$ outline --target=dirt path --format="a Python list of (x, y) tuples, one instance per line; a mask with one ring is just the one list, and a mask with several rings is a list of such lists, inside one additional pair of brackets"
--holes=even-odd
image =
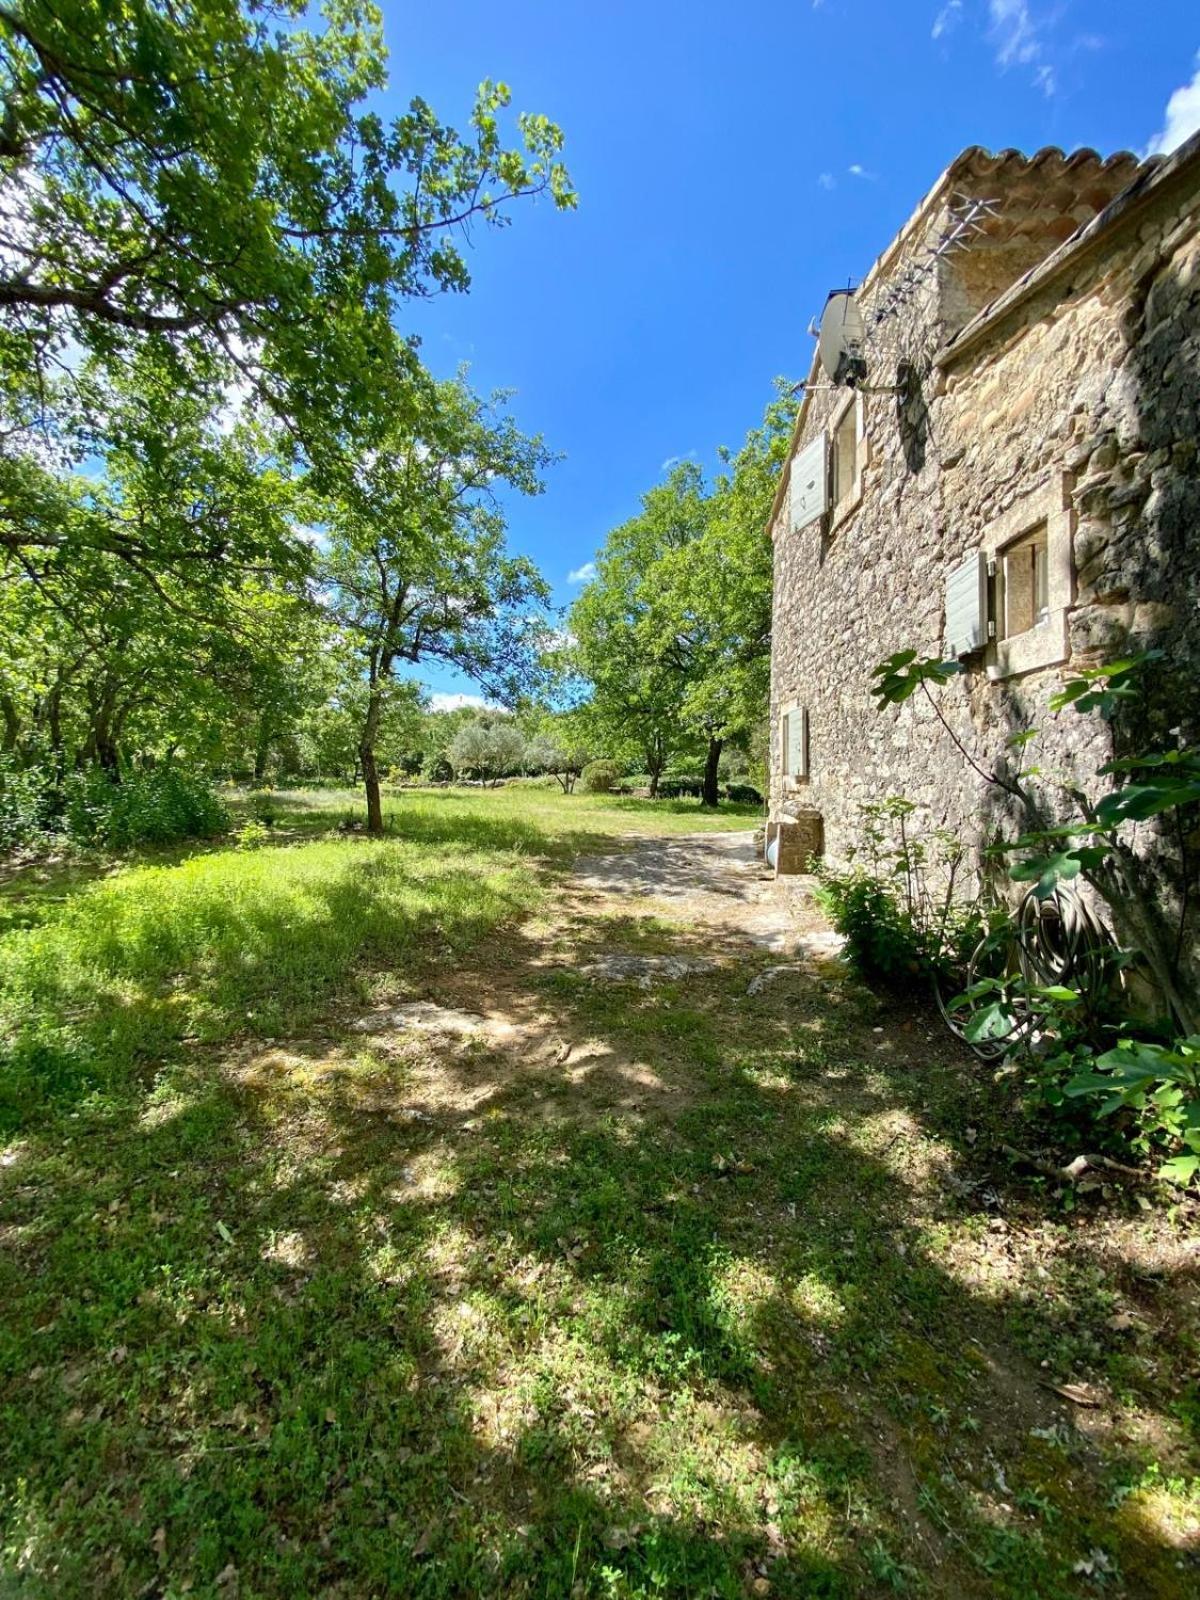
[[(1002, 1098), (982, 1095), (976, 1070), (920, 1006), (890, 1011), (850, 981), (808, 881), (775, 882), (756, 856), (752, 834), (630, 838), (579, 859), (548, 914), (418, 998), (355, 1024), (404, 1067), (412, 1114), (432, 1120), (441, 1154), (413, 1168), (415, 1189), (434, 1202), (444, 1193), (444, 1168), (499, 1115), (548, 1130), (570, 1172), (584, 1141), (617, 1136), (608, 1159), (654, 1150), (653, 1166), (688, 1175), (699, 1214), (758, 1286), (736, 1304), (737, 1341), (768, 1319), (750, 1367), (765, 1359), (787, 1435), (829, 1434), (870, 1462), (846, 1500), (862, 1497), (855, 1540), (875, 1538), (874, 1578), (853, 1577), (845, 1594), (887, 1593), (917, 1582), (931, 1594), (1075, 1597), (1121, 1574), (1119, 1593), (1174, 1596), (1170, 1571), (1196, 1569), (1200, 1518), (1179, 1506), (1164, 1517), (1105, 1513), (1116, 1463), (1130, 1458), (1186, 1460), (1184, 1436), (1154, 1405), (1120, 1405), (1082, 1354), (1112, 1332), (1063, 1333), (1057, 1313), (1087, 1282), (1094, 1301), (1071, 1307), (1082, 1329), (1151, 1327), (1165, 1312), (1131, 1293), (1133, 1279), (1112, 1261), (1147, 1248), (1134, 1223), (1072, 1236), (1009, 1188), (1013, 1174), (981, 1158), (1007, 1136)], [(718, 1382), (686, 1431), (686, 1448), (704, 1454), (718, 1446), (730, 1419), (757, 1441), (740, 1460), (746, 1479), (771, 1472), (780, 1438), (768, 1409)], [(663, 1399), (651, 1381), (619, 1467), (604, 1471), (636, 1531), (668, 1504), (644, 1483)], [(745, 1593), (789, 1593), (788, 1543), (766, 1490), (768, 1556), (744, 1568)], [(713, 1282), (681, 1264), (664, 1327), (696, 1329)], [(602, 1247), (591, 1226), (555, 1237), (568, 1263), (583, 1263)], [(671, 1189), (643, 1176), (637, 1204), (658, 1213)], [(1016, 1343), (997, 1306), (1017, 1306), (1026, 1334)], [(1172, 1273), (1190, 1259), (1167, 1247)]]
[(631, 839), (605, 853), (583, 857), (575, 864), (574, 889), (595, 896), (594, 911), (624, 909), (631, 914), (664, 916), (685, 924), (711, 929), (719, 937), (742, 937), (750, 944), (783, 954), (830, 955), (841, 943), (828, 929), (806, 890), (775, 879), (756, 851), (753, 832), (707, 833), (649, 839)]

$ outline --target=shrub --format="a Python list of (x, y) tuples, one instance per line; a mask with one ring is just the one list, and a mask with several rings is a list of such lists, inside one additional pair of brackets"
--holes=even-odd
[(582, 782), (585, 790), (594, 793), (609, 793), (614, 789), (621, 775), (619, 766), (615, 762), (608, 760), (597, 760), (589, 763), (582, 771)]
[(271, 836), (268, 826), (261, 821), (252, 819), (243, 822), (235, 831), (234, 838), (236, 849), (252, 849), (267, 843)]
[(658, 787), (658, 796), (665, 799), (692, 798), (701, 798), (703, 791), (702, 780), (691, 776), (671, 775), (664, 775), (660, 780)]
[(846, 939), (846, 959), (865, 981), (900, 987), (915, 977), (946, 981), (964, 972), (972, 952), (987, 931), (988, 923), (978, 897), (964, 898), (960, 892), (960, 871), (966, 853), (960, 840), (943, 831), (912, 835), (910, 826), (915, 807), (902, 796), (891, 796), (881, 802), (861, 807), (864, 822), (863, 841), (849, 867), (820, 866), (818, 896), (838, 932)]
[(205, 778), (171, 766), (135, 773), (119, 783), (97, 767), (69, 775), (63, 786), (63, 826), (74, 842), (119, 849), (142, 843), (166, 843), (189, 838), (211, 838), (228, 830), (229, 814)]
[(1098, 1114), (1102, 1117), (1127, 1107), (1136, 1114), (1139, 1131), (1134, 1145), (1145, 1154), (1166, 1154), (1170, 1157), (1159, 1169), (1159, 1176), (1184, 1185), (1200, 1174), (1200, 1037), (1191, 1037), (1167, 1046), (1126, 1038), (1065, 1084), (1067, 1097), (1104, 1097)]
[(893, 887), (860, 866), (840, 871), (822, 866), (818, 871), (820, 886), (816, 894), (836, 929), (846, 941), (845, 954), (850, 965), (867, 982), (894, 986), (924, 974), (927, 964), (925, 943), (910, 917), (905, 912)]
[(51, 829), (57, 807), (57, 795), (51, 772), (47, 768), (39, 766), (21, 767), (9, 757), (0, 757), (0, 848), (9, 849), (33, 843)]
[(421, 768), (421, 776), (424, 781), (430, 783), (447, 783), (452, 781), (454, 777), (454, 769), (445, 755), (441, 753), (432, 753), (425, 758)]
[(735, 782), (729, 784), (727, 791), (727, 798), (732, 802), (739, 803), (762, 804), (763, 796), (757, 788), (748, 782)]

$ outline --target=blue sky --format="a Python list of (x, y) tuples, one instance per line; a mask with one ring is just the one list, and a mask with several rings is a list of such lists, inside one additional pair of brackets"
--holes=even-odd
[[(672, 459), (691, 456), (710, 467), (717, 444), (736, 444), (762, 413), (775, 374), (806, 375), (813, 344), (805, 330), (831, 287), (863, 274), (953, 156), (967, 145), (1145, 150), (1200, 124), (1200, 6), (1193, 0), (1138, 6), (1101, 0), (678, 0), (449, 0), (409, 7), (383, 1), (392, 77), (389, 111), (420, 93), (444, 119), (464, 124), (476, 84), (487, 75), (510, 83), (515, 108), (542, 111), (561, 124), (581, 204), (574, 215), (557, 214), (548, 203), (517, 206), (511, 227), (476, 237), (472, 292), (411, 308), (405, 327), (422, 335), (427, 363), (442, 375), (466, 360), (477, 389), (513, 388), (516, 419), (563, 454), (541, 498), (510, 503), (510, 544), (535, 558), (565, 605), (608, 529), (629, 516)], [(424, 674), (435, 692), (471, 691), (450, 674)]]

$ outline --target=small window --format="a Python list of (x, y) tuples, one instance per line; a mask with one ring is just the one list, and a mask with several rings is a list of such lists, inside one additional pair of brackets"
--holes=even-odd
[(1050, 615), (1048, 534), (1046, 525), (1042, 524), (1003, 549), (997, 562), (995, 615), (998, 623), (997, 633), (1000, 639), (1008, 639), (1025, 632), (1047, 621)]
[(855, 492), (858, 480), (858, 464), (859, 448), (857, 402), (851, 404), (835, 430), (833, 444), (833, 496), (835, 508), (843, 505)]
[(794, 708), (781, 716), (782, 773), (785, 779), (807, 778), (808, 774), (808, 739), (807, 712), (799, 708)]

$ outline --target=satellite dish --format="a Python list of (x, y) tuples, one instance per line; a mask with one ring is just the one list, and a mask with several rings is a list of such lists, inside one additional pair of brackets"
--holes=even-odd
[(866, 376), (867, 368), (863, 350), (865, 331), (864, 319), (853, 294), (846, 290), (830, 292), (822, 315), (818, 338), (818, 350), (821, 363), (828, 378), (834, 385), (854, 387)]

